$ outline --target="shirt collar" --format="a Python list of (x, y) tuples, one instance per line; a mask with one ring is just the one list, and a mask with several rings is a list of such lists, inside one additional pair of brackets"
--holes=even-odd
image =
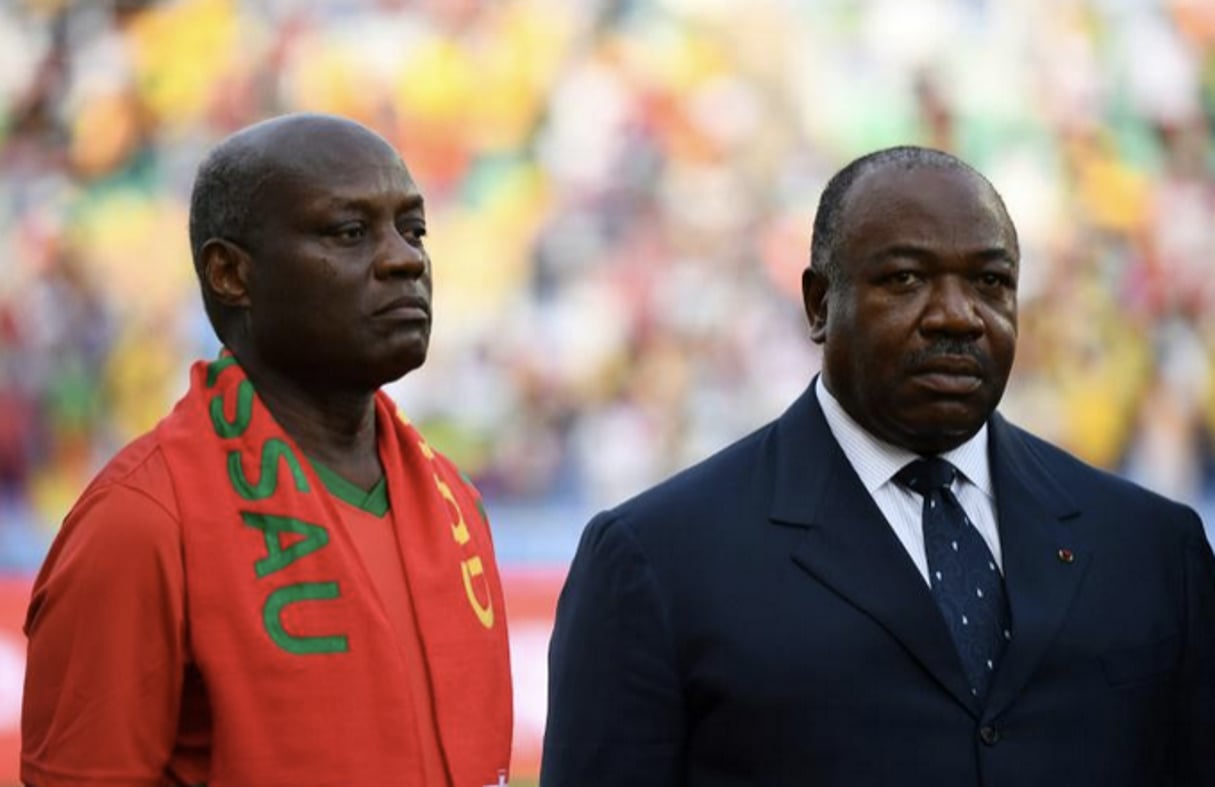
[[(820, 375), (814, 380), (815, 392), (830, 430), (867, 490), (871, 495), (880, 487), (889, 482), (905, 465), (920, 457), (913, 452), (878, 439), (863, 428), (849, 415), (824, 385)], [(993, 498), (987, 449), (988, 430), (985, 422), (978, 432), (963, 444), (940, 455), (953, 464), (968, 481), (979, 489), (989, 498)]]

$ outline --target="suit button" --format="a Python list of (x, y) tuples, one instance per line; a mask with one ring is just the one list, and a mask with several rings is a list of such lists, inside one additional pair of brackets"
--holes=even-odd
[(1000, 738), (999, 731), (993, 726), (990, 725), (984, 726), (979, 730), (979, 736), (983, 743), (990, 746), (996, 744)]

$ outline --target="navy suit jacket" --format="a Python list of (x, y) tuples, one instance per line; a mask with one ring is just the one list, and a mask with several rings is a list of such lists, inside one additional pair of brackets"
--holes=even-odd
[(1215, 559), (1194, 511), (1093, 468), (993, 415), (989, 448), (1013, 634), (983, 705), (971, 696), (949, 633), (924, 581), (831, 434), (811, 386), (780, 419), (653, 489), (597, 517), (586, 528), (559, 603), (550, 652), (550, 698), (541, 777), (543, 787), (928, 786), (939, 787), (1153, 787), (1215, 785)]

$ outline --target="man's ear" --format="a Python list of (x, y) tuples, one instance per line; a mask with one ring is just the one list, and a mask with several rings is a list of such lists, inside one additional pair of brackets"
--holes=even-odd
[(803, 272), (802, 279), (803, 302), (810, 328), (810, 337), (816, 344), (821, 344), (825, 341), (828, 312), (828, 298), (829, 284), (826, 277), (820, 272), (808, 266)]
[(213, 238), (205, 243), (202, 250), (202, 282), (212, 299), (217, 303), (229, 307), (246, 307), (250, 306), (249, 289), (249, 282), (251, 270), (251, 260), (249, 254), (238, 245), (225, 239)]

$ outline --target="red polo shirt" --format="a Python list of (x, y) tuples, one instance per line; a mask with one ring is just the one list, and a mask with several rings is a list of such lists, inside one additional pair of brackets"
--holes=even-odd
[[(185, 581), (176, 494), (155, 436), (147, 435), (127, 446), (110, 462), (69, 513), (36, 580), (26, 623), (29, 645), (22, 722), (22, 779), (39, 787), (104, 782), (128, 785), (199, 784), (208, 781), (211, 721), (203, 677), (193, 665), (186, 619)], [(427, 666), (392, 526), (384, 482), (366, 492), (319, 466), (317, 472), (330, 494), (338, 499), (343, 525), (349, 531), (412, 669), (413, 724), (418, 727), (427, 785), (448, 785), (435, 719)]]

